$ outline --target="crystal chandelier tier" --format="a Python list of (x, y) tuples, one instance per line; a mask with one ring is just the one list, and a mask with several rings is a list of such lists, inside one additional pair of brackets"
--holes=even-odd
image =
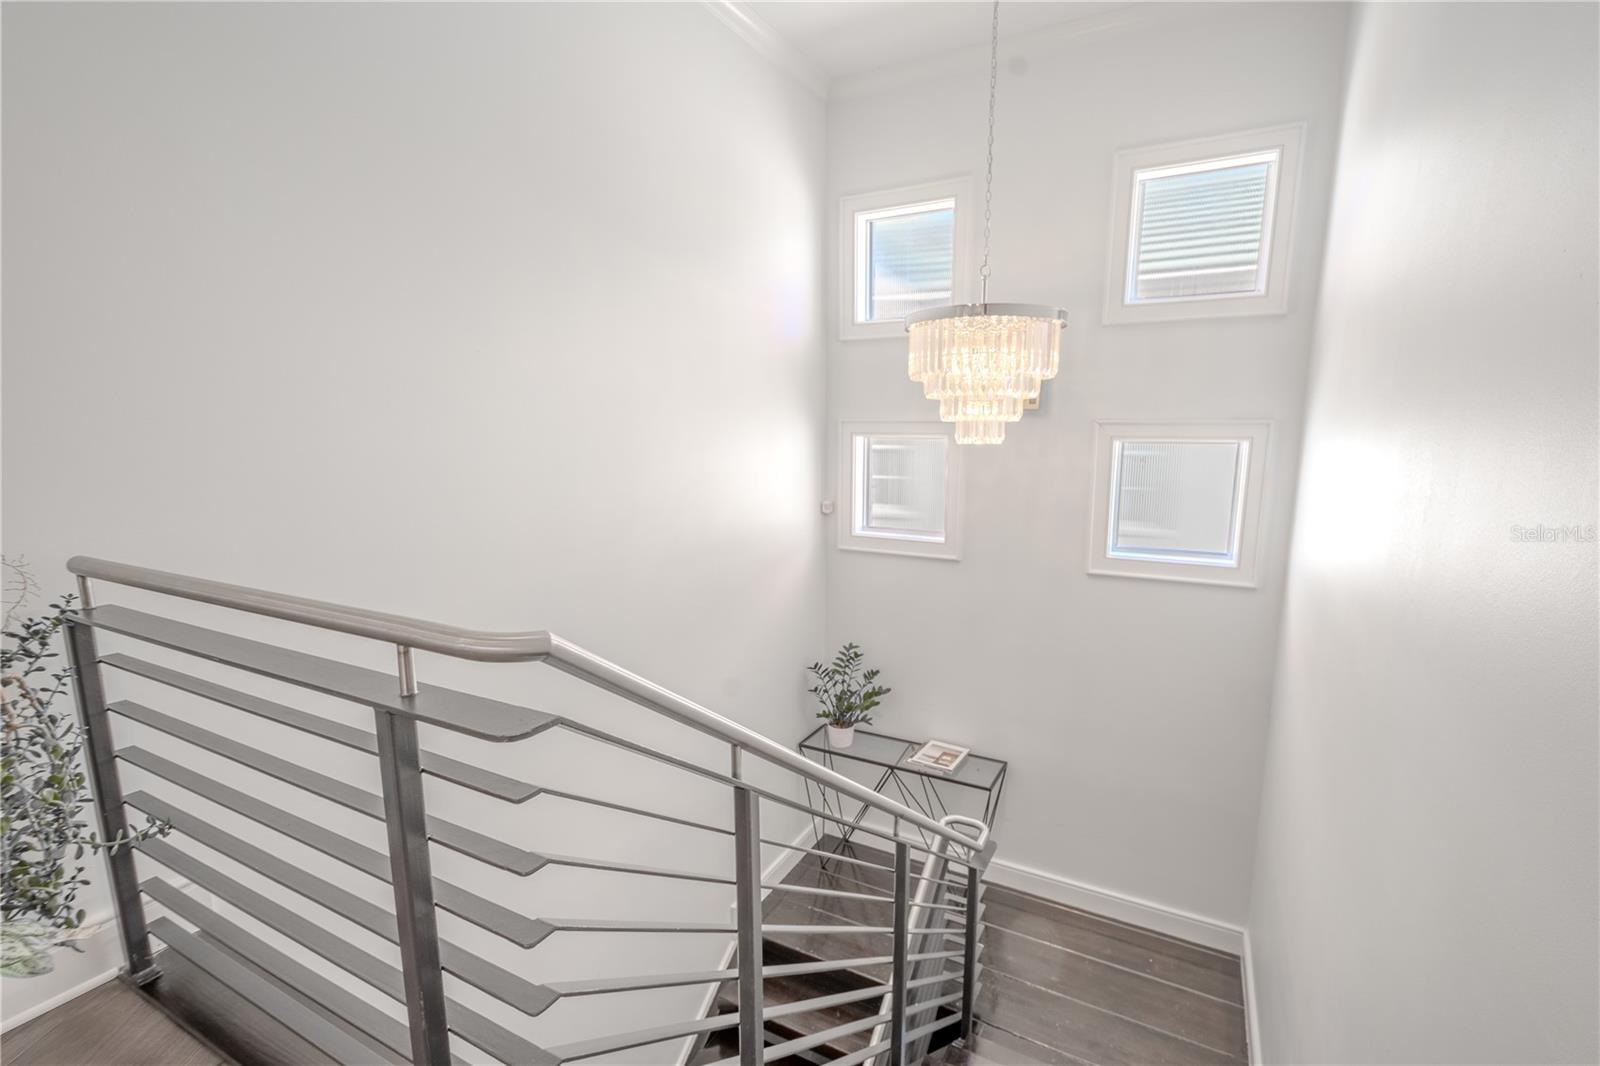
[(909, 340), (908, 376), (923, 387), (926, 398), (939, 402), (940, 420), (955, 423), (955, 438), (959, 444), (998, 444), (1004, 441), (1006, 423), (1020, 421), (1028, 401), (1038, 398), (1043, 381), (1055, 377), (1059, 369), (1061, 335), (1067, 316), (1065, 310), (1041, 305), (987, 302), (992, 206), (993, 154), (997, 81), (999, 0), (995, 0), (992, 20), (988, 155), (985, 196), (983, 257), (980, 272), (981, 302), (932, 308), (910, 314), (905, 319)]

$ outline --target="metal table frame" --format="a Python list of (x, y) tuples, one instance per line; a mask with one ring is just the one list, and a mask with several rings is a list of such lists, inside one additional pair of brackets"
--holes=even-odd
[[(881, 794), (892, 784), (907, 805), (936, 820), (950, 813), (936, 786), (944, 784), (986, 793), (982, 818), (986, 825), (994, 825), (1009, 766), (1007, 761), (973, 751), (966, 756), (998, 764), (999, 770), (988, 785), (963, 781), (939, 771), (906, 764), (905, 760), (926, 742), (856, 729), (857, 739), (867, 736), (904, 744), (904, 751), (893, 763), (859, 754), (857, 748), (834, 748), (828, 744), (825, 724), (818, 726), (797, 744), (800, 753), (819, 762), (828, 769), (837, 771), (834, 760), (841, 759), (883, 769), (871, 790)], [(834, 849), (835, 854), (847, 846), (869, 808), (863, 802), (852, 816), (845, 815), (842, 795), (836, 790), (806, 779), (808, 805), (819, 806), (840, 825), (848, 818), (849, 824)], [(813, 830), (818, 843), (823, 839), (823, 819), (813, 814)], [(933, 843), (927, 833), (917, 826), (925, 846)], [(813, 804), (813, 788), (817, 798)]]

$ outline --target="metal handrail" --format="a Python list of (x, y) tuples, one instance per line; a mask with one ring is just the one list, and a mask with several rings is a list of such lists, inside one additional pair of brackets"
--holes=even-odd
[(69, 558), (66, 568), (81, 579), (93, 579), (390, 643), (402, 648), (428, 651), (466, 660), (490, 662), (543, 662), (749, 752), (965, 850), (973, 849), (972, 838), (807, 758), (761, 734), (604, 659), (548, 631), (506, 633), (470, 629), (85, 556)]

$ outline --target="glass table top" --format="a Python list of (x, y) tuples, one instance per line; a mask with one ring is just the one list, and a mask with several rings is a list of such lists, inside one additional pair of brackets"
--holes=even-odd
[(989, 790), (994, 788), (1007, 766), (1005, 761), (982, 756), (975, 752), (970, 752), (953, 772), (945, 772), (905, 762), (929, 739), (912, 740), (856, 729), (853, 744), (847, 748), (829, 747), (825, 726), (819, 726), (799, 743), (802, 753), (828, 758), (849, 760), (928, 778), (937, 781), (946, 781), (974, 788)]

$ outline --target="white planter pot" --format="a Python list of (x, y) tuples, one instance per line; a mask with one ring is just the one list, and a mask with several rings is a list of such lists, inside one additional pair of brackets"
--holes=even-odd
[(851, 747), (854, 737), (854, 727), (852, 726), (842, 728), (828, 725), (826, 729), (828, 743), (831, 748), (841, 749)]

